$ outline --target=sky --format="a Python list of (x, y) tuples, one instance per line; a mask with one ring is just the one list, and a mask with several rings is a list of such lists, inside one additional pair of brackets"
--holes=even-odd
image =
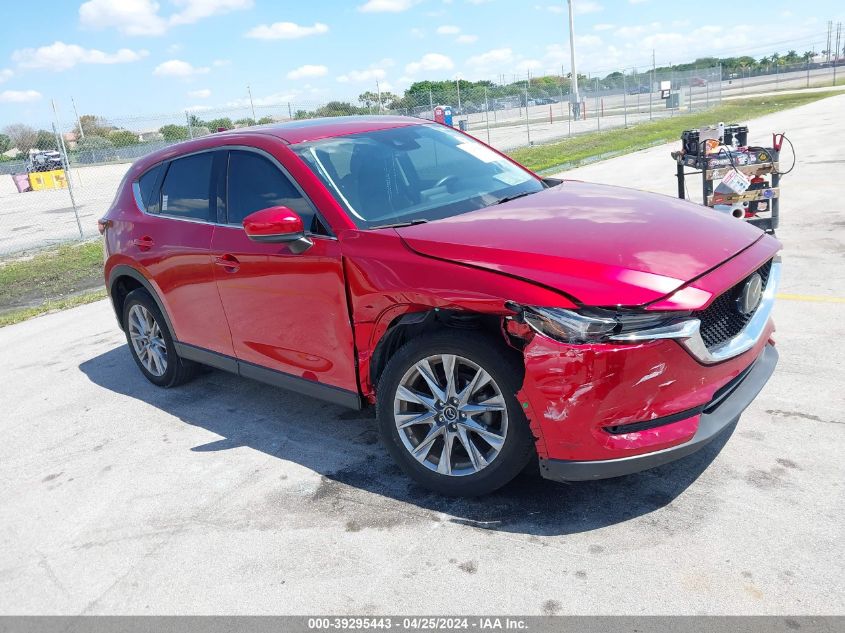
[[(70, 119), (72, 97), (80, 114), (96, 114), (115, 120), (249, 105), (249, 89), (260, 114), (262, 105), (290, 102), (302, 108), (337, 98), (354, 102), (360, 93), (377, 88), (400, 93), (415, 80), (451, 78), (503, 80), (570, 70), (566, 0), (175, 0), (40, 0), (40, 2), (3, 2), (3, 36), (0, 40), (0, 128), (15, 121), (45, 127), (53, 120), (51, 102), (55, 99), (62, 122)], [(808, 0), (801, 2), (747, 0), (742, 5), (726, 0), (701, 3), (661, 0), (574, 0), (578, 72), (604, 75), (614, 70), (649, 67), (653, 50), (658, 64), (688, 62), (699, 56), (768, 55), (774, 52), (823, 50), (826, 46), (828, 20), (845, 22), (845, 5), (839, 0)]]

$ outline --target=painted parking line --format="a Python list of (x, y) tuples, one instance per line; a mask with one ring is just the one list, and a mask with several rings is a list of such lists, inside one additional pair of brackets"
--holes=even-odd
[(828, 296), (793, 294), (777, 294), (776, 299), (798, 301), (834, 303), (845, 303), (845, 298)]

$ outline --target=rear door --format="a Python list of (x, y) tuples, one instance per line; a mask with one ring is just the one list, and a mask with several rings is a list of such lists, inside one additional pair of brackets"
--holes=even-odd
[(133, 230), (133, 239), (130, 248), (138, 262), (146, 268), (158, 288), (177, 338), (181, 342), (233, 357), (232, 342), (215, 282), (210, 250), (218, 204), (217, 179), (212, 177), (221, 160), (225, 160), (225, 152), (208, 151), (178, 158), (155, 167), (140, 177), (137, 187), (145, 210)]
[[(339, 243), (330, 234), (314, 207), (275, 158), (261, 151), (245, 148), (229, 150), (225, 225), (215, 227), (212, 249), (217, 284), (231, 332), (235, 355), (246, 364), (240, 372), (249, 376), (250, 364), (326, 385), (357, 392), (354, 348)], [(314, 246), (297, 255), (285, 244), (260, 243), (249, 240), (242, 227), (243, 217), (270, 206), (287, 206), (300, 215)]]

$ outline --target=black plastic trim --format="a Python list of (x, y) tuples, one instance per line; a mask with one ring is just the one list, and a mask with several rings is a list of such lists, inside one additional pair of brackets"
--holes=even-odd
[(184, 343), (176, 343), (176, 350), (180, 357), (236, 374), (241, 376), (322, 400), (357, 410), (363, 409), (363, 404), (359, 393), (332, 386), (319, 383), (247, 362), (222, 354)]
[(115, 283), (119, 277), (128, 276), (141, 284), (153, 298), (164, 318), (166, 324), (175, 342), (176, 336), (167, 312), (158, 295), (146, 277), (136, 269), (124, 264), (121, 264), (114, 267), (110, 272), (107, 287), (108, 293), (120, 327), (123, 329), (123, 325), (122, 321), (123, 315), (118, 313), (117, 307), (114, 302), (113, 292)]
[(767, 344), (763, 351), (744, 376), (715, 406), (702, 413), (697, 431), (693, 438), (683, 444), (654, 452), (611, 460), (579, 461), (540, 459), (540, 470), (543, 477), (558, 481), (583, 481), (623, 476), (662, 465), (679, 459), (698, 451), (735, 423), (761, 390), (773, 373), (778, 361), (778, 353), (773, 345)]

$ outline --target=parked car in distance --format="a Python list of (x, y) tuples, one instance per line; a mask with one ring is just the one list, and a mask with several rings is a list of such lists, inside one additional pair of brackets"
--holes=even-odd
[(693, 87), (703, 87), (707, 85), (707, 81), (701, 78), (697, 77), (692, 77), (689, 82), (689, 85)]
[(629, 89), (628, 92), (629, 95), (646, 94), (650, 93), (650, 88), (644, 84), (639, 86), (635, 86)]
[(63, 162), (60, 152), (47, 150), (48, 151), (34, 151), (30, 153), (27, 163), (27, 168), (28, 172), (43, 172), (63, 169)]
[(179, 143), (141, 158), (128, 171), (110, 208), (99, 224), (105, 241), (105, 284), (137, 368), (152, 384), (171, 388), (189, 380), (200, 363), (356, 409), (375, 405), (381, 441), (404, 471), (423, 486), (448, 495), (480, 495), (504, 486), (535, 458), (544, 477), (564, 482), (618, 476), (687, 456), (730, 428), (768, 380), (777, 361), (770, 315), (780, 274), (779, 242), (755, 227), (685, 201), (621, 188), (542, 178), (464, 133), (419, 119), (379, 116), (309, 120), (240, 129)]

